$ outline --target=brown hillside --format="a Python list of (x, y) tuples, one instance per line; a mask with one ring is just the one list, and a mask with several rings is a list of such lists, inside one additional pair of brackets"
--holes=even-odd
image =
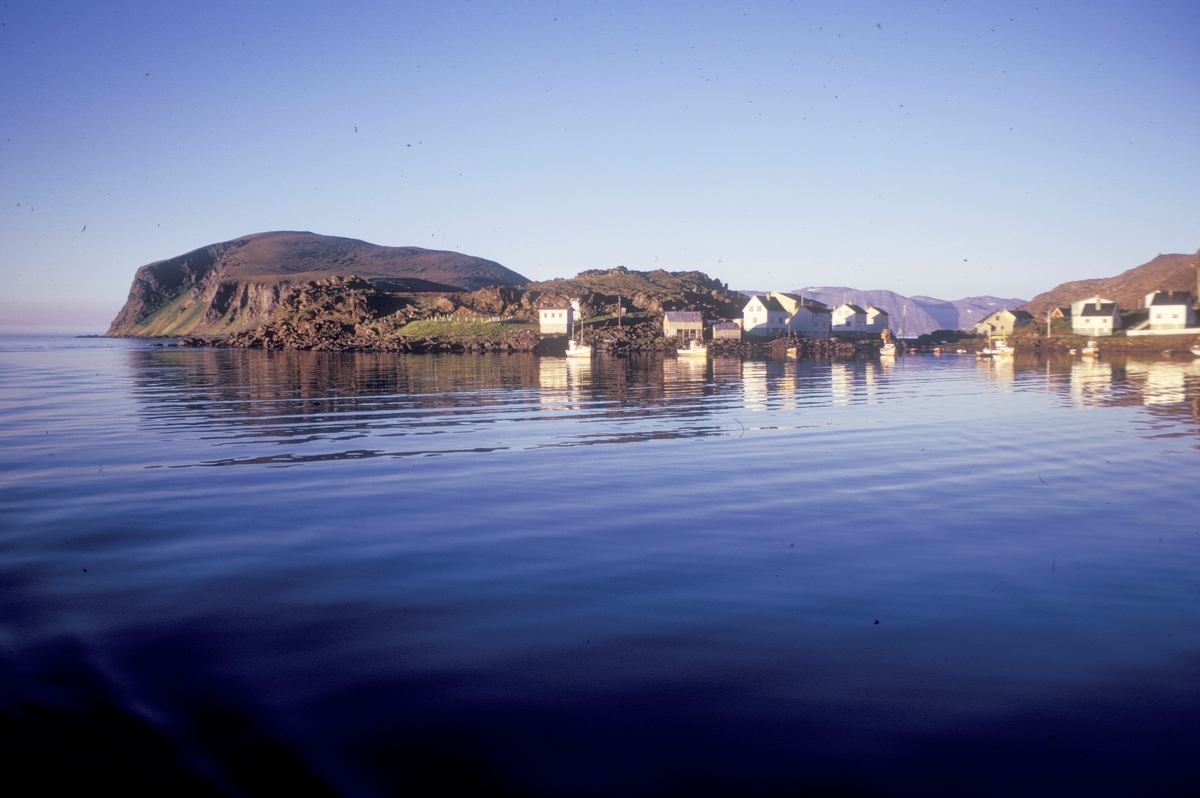
[(1068, 282), (1036, 296), (1021, 308), (1037, 315), (1051, 308), (1067, 306), (1075, 301), (1099, 294), (1118, 303), (1121, 307), (1129, 309), (1140, 307), (1146, 294), (1158, 290), (1182, 290), (1197, 295), (1197, 266), (1200, 266), (1200, 251), (1193, 255), (1161, 254), (1149, 262), (1114, 277), (1091, 279)]
[(356, 275), (390, 291), (441, 291), (472, 290), (495, 285), (512, 286), (527, 283), (527, 278), (495, 262), (458, 253), (410, 247), (384, 247), (349, 238), (325, 236), (307, 232), (274, 232), (255, 234), (201, 248), (167, 260), (152, 263), (137, 269), (127, 302), (109, 328), (110, 336), (217, 334), (255, 327), (265, 322), (294, 285), (312, 280)]

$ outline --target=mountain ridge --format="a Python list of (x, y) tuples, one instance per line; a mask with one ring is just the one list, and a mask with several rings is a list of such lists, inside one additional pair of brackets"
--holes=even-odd
[(1066, 306), (1075, 301), (1097, 295), (1116, 301), (1122, 308), (1131, 309), (1141, 307), (1146, 294), (1159, 290), (1175, 291), (1180, 290), (1189, 292), (1196, 298), (1200, 288), (1200, 275), (1195, 267), (1200, 266), (1200, 250), (1193, 254), (1160, 254), (1149, 261), (1112, 277), (1069, 281), (1037, 295), (1021, 308), (1039, 316), (1049, 309)]

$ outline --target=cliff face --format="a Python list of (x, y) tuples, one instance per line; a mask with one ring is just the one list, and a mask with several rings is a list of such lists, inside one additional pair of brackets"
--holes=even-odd
[(1067, 306), (1075, 301), (1097, 295), (1116, 301), (1122, 308), (1131, 309), (1141, 307), (1146, 294), (1159, 290), (1188, 291), (1196, 298), (1200, 280), (1196, 271), (1200, 263), (1200, 251), (1193, 255), (1173, 254), (1161, 254), (1150, 261), (1114, 277), (1083, 280), (1065, 283), (1034, 297), (1023, 309), (1040, 316), (1048, 309)]
[(254, 328), (266, 322), (295, 285), (330, 277), (358, 275), (385, 291), (463, 291), (496, 285), (509, 286), (525, 284), (528, 279), (494, 262), (457, 253), (409, 247), (383, 247), (356, 240), (298, 232), (278, 232), (253, 235), (207, 246), (170, 259), (143, 266), (137, 271), (126, 303), (109, 327), (108, 335), (127, 336), (222, 334)]

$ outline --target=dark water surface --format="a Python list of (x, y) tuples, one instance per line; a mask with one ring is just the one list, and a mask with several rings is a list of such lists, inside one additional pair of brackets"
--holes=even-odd
[(531, 356), (413, 356), (184, 350), (131, 341), (0, 338), (0, 720), (6, 771), (37, 775), (47, 790), (118, 785), (127, 792), (389, 795), (397, 794), (658, 795), (1196, 794), (1200, 788), (1200, 365), (1187, 360), (983, 363), (960, 357), (782, 362), (599, 357), (589, 365)]

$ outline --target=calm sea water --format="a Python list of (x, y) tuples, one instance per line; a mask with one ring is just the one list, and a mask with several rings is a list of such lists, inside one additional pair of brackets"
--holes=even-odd
[(414, 356), (185, 350), (129, 341), (7, 337), (0, 340), (0, 713), (6, 771), (36, 775), (45, 789), (119, 784), (124, 790), (204, 794), (346, 794), (680, 795), (1195, 794), (1200, 790), (1200, 369), (1193, 359), (981, 362), (963, 357), (783, 362), (600, 357), (590, 364), (530, 356)]

